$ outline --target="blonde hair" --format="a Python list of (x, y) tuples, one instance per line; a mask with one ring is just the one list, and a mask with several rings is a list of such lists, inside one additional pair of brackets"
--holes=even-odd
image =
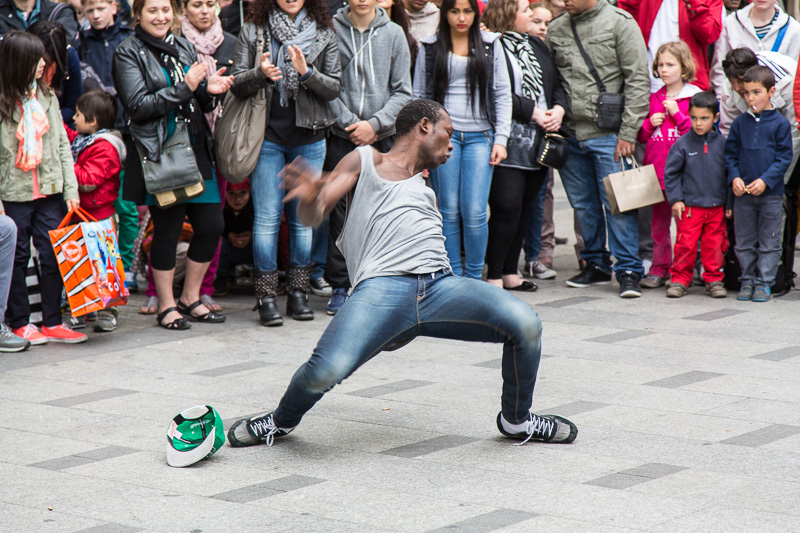
[(99, 3), (104, 2), (110, 5), (112, 5), (116, 4), (116, 0), (80, 0), (81, 6), (84, 10), (89, 6), (95, 3)]
[(652, 66), (652, 71), (655, 78), (659, 78), (658, 69), (658, 63), (660, 56), (664, 53), (668, 53), (674, 56), (678, 61), (681, 67), (681, 76), (684, 83), (690, 82), (695, 79), (696, 67), (691, 51), (686, 43), (682, 41), (669, 42), (662, 45), (657, 50)]

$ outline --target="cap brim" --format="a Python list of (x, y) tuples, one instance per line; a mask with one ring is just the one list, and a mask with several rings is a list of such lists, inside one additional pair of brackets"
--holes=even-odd
[(211, 431), (200, 445), (193, 449), (185, 451), (177, 451), (168, 440), (166, 446), (167, 465), (174, 467), (186, 467), (198, 462), (207, 456), (215, 446), (215, 431)]

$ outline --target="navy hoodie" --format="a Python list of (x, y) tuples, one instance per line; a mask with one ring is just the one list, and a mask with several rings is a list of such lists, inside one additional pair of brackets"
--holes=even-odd
[(763, 110), (758, 117), (750, 110), (736, 118), (732, 123), (725, 149), (725, 161), (728, 172), (728, 184), (732, 183), (735, 178), (740, 177), (747, 186), (758, 178), (763, 180), (767, 187), (764, 194), (783, 194), (785, 189), (784, 184), (784, 176), (790, 166), (793, 154), (791, 134), (791, 126), (778, 110)]
[(732, 207), (732, 192), (728, 184), (724, 158), (726, 143), (725, 137), (713, 129), (701, 137), (691, 129), (673, 144), (667, 158), (664, 173), (664, 182), (666, 198), (670, 206), (681, 200), (686, 206), (703, 207), (715, 207), (719, 206)]
[(113, 24), (102, 30), (96, 30), (90, 27), (80, 32), (78, 40), (76, 44), (81, 61), (90, 66), (101, 79), (105, 87), (114, 87), (112, 72), (112, 59), (117, 46), (133, 33), (132, 29), (123, 23), (117, 18)]

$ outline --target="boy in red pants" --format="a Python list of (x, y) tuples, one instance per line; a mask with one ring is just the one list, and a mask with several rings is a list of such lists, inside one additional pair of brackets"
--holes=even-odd
[(691, 283), (695, 262), (698, 240), (701, 240), (701, 258), (704, 270), (703, 276), (707, 294), (713, 298), (723, 298), (728, 295), (723, 283), (724, 252), (727, 247), (726, 218), (732, 217), (732, 195), (727, 183), (727, 173), (724, 161), (725, 137), (714, 130), (714, 122), (719, 118), (719, 103), (712, 92), (702, 92), (693, 96), (690, 101), (689, 113), (692, 129), (675, 143), (669, 152), (664, 173), (665, 193), (677, 225), (677, 236), (673, 251), (674, 259), (670, 270), (671, 284), (666, 297), (679, 298), (685, 295)]

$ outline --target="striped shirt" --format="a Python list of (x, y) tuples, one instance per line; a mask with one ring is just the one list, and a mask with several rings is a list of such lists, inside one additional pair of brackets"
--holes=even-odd
[(755, 32), (759, 40), (763, 40), (769, 32), (772, 26), (779, 16), (779, 12), (776, 8), (773, 19), (763, 26), (754, 26)]

